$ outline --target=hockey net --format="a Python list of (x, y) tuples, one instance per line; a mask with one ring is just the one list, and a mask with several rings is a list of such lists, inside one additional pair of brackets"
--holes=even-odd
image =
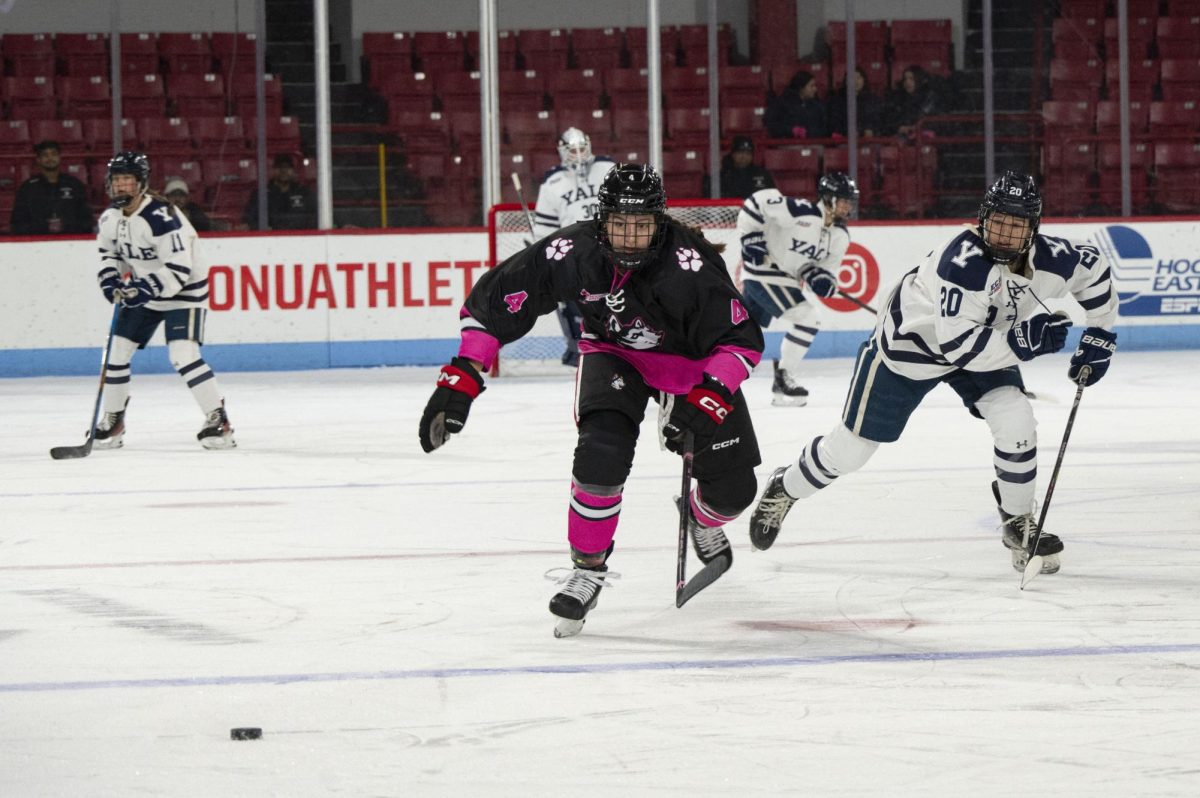
[[(563, 333), (556, 315), (550, 314), (540, 318), (530, 333), (520, 340), (502, 348), (493, 375), (517, 376), (573, 375), (574, 371), (560, 364), (565, 349)], [(741, 202), (734, 200), (685, 199), (668, 201), (668, 214), (682, 224), (700, 228), (709, 242), (726, 244), (723, 256), (730, 273), (734, 274), (740, 260), (740, 249), (736, 228)], [(497, 264), (523, 249), (531, 238), (529, 222), (521, 205), (516, 203), (493, 205), (488, 214), (490, 264)]]

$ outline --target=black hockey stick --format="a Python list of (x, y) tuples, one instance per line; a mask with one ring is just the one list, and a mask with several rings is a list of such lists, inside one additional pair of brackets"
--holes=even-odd
[(687, 534), (688, 527), (692, 469), (694, 454), (694, 442), (692, 432), (686, 432), (683, 451), (682, 483), (679, 506), (679, 528), (677, 560), (676, 606), (680, 608), (698, 593), (714, 582), (728, 570), (732, 561), (732, 552), (729, 550), (713, 559), (692, 577), (691, 581), (686, 580)]
[(878, 311), (876, 309), (862, 301), (856, 297), (840, 289), (836, 289), (838, 296), (854, 304), (860, 308), (868, 311), (874, 315), (878, 315)]
[(100, 412), (102, 398), (106, 376), (106, 369), (119, 316), (122, 306), (121, 302), (115, 302), (114, 309), (107, 339), (101, 362), (99, 382), (90, 429), (84, 444), (77, 446), (63, 446), (51, 448), (50, 455), (55, 460), (84, 458), (89, 455), (92, 449)]
[[(1087, 379), (1091, 371), (1090, 366), (1082, 366), (1077, 378), (1078, 387), (1065, 429), (1055, 465), (1050, 479), (1038, 522), (1037, 530), (1030, 548), (1030, 552), (1036, 552), (1059, 473)], [(1044, 557), (1033, 553), (1029, 558), (1022, 573), (1020, 589), (1024, 589), (1025, 585), (1040, 573)]]

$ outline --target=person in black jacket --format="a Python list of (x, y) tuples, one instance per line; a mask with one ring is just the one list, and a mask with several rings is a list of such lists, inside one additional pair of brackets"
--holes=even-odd
[(19, 188), (16, 194), (10, 222), (10, 230), (13, 235), (85, 234), (94, 232), (94, 214), (87, 200), (87, 190), (83, 183), (74, 177), (59, 171), (61, 161), (59, 144), (52, 140), (44, 140), (35, 145), (36, 160), (40, 173), (26, 180)]
[(422, 449), (430, 453), (463, 429), (472, 402), (484, 388), (482, 374), (490, 368), (500, 347), (528, 334), (540, 316), (554, 312), (560, 301), (576, 300), (583, 324), (575, 397), (578, 437), (572, 470), (567, 531), (572, 563), (549, 607), (560, 620), (554, 634), (561, 637), (577, 634), (609, 575), (607, 568), (641, 424), (650, 400), (660, 404), (659, 427), (667, 448), (684, 454), (693, 443), (695, 489), (681, 501), (696, 554), (706, 566), (720, 558), (717, 575), (732, 563), (732, 550), (721, 527), (732, 522), (754, 499), (759, 452), (747, 403), (739, 388), (761, 358), (764, 343), (761, 329), (750, 317), (717, 249), (700, 233), (669, 218), (660, 176), (650, 165), (618, 164), (607, 174), (598, 193), (598, 217), (557, 230), (484, 274), (470, 292), (460, 313), (462, 339), (457, 355), (442, 369), (418, 427)]
[(889, 94), (886, 108), (885, 134), (893, 133), (903, 138), (911, 140), (914, 136), (917, 123), (923, 117), (941, 112), (940, 100), (931, 84), (929, 76), (921, 66), (912, 65), (906, 68), (893, 91)]
[[(870, 90), (866, 83), (866, 75), (862, 69), (856, 67), (854, 77), (856, 84), (855, 94), (857, 131), (859, 136), (873, 136), (881, 134), (884, 111), (883, 100)], [(846, 89), (844, 85), (831, 99), (830, 108), (831, 130), (833, 134), (848, 135), (848, 114)]]
[[(313, 229), (317, 227), (315, 198), (310, 188), (298, 182), (293, 157), (287, 153), (275, 156), (268, 188), (267, 209), (267, 227), (272, 230), (291, 229)], [(258, 228), (258, 194), (256, 190), (251, 196), (243, 214), (243, 221), (252, 229)]]
[[(754, 163), (754, 143), (749, 136), (740, 135), (733, 138), (730, 152), (722, 158), (720, 176), (720, 197), (745, 199), (755, 192), (763, 189), (776, 187), (773, 177), (766, 168)], [(706, 197), (711, 194), (710, 181), (706, 175), (703, 192)]]
[(800, 69), (793, 77), (784, 91), (769, 101), (764, 116), (764, 124), (771, 138), (825, 138), (828, 134), (828, 115), (826, 105), (819, 97), (816, 79), (811, 73)]

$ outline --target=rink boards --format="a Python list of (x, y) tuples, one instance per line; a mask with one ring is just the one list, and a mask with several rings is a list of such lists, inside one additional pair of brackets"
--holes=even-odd
[[(203, 256), (209, 265), (210, 297), (204, 352), (217, 370), (265, 370), (439, 364), (457, 351), (459, 307), (473, 284), (488, 267), (486, 231), (427, 231), (397, 233), (320, 233), (293, 235), (214, 235), (203, 238)], [(0, 377), (87, 374), (94, 373), (111, 314), (95, 283), (98, 261), (93, 238), (0, 242), (0, 272), (7, 288), (0, 297)], [(1118, 329), (1121, 349), (1194, 348), (1200, 340), (1200, 219), (1133, 221), (1117, 219), (1043, 223), (1042, 233), (1095, 243), (1108, 258), (1122, 302)], [(963, 228), (955, 223), (855, 223), (851, 228), (853, 242), (838, 274), (840, 289), (878, 308), (892, 285), (936, 246)], [(874, 323), (874, 317), (844, 299), (828, 300), (811, 357), (851, 355)], [(169, 370), (160, 333), (148, 356), (137, 359), (139, 372)], [(540, 321), (532, 335), (558, 338), (558, 325), (551, 316)], [(777, 350), (781, 332), (768, 331), (768, 354)], [(732, 271), (736, 271), (737, 246), (724, 253)], [(1081, 310), (1069, 308), (1080, 322)]]

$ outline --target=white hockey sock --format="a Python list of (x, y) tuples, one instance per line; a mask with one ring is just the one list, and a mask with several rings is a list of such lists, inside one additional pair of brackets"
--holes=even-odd
[(862, 438), (839, 423), (829, 434), (815, 438), (805, 447), (796, 463), (788, 468), (784, 475), (784, 487), (788, 494), (799, 499), (805, 498), (830, 485), (837, 477), (856, 471), (866, 463), (878, 447), (879, 443)]
[(791, 329), (787, 332), (781, 344), (780, 355), (780, 367), (793, 379), (800, 369), (802, 361), (808, 352), (810, 346), (818, 330), (813, 327), (798, 325), (793, 325)]
[(180, 376), (184, 379), (201, 409), (206, 416), (221, 406), (221, 396), (215, 375), (203, 359), (198, 359), (178, 369)]

